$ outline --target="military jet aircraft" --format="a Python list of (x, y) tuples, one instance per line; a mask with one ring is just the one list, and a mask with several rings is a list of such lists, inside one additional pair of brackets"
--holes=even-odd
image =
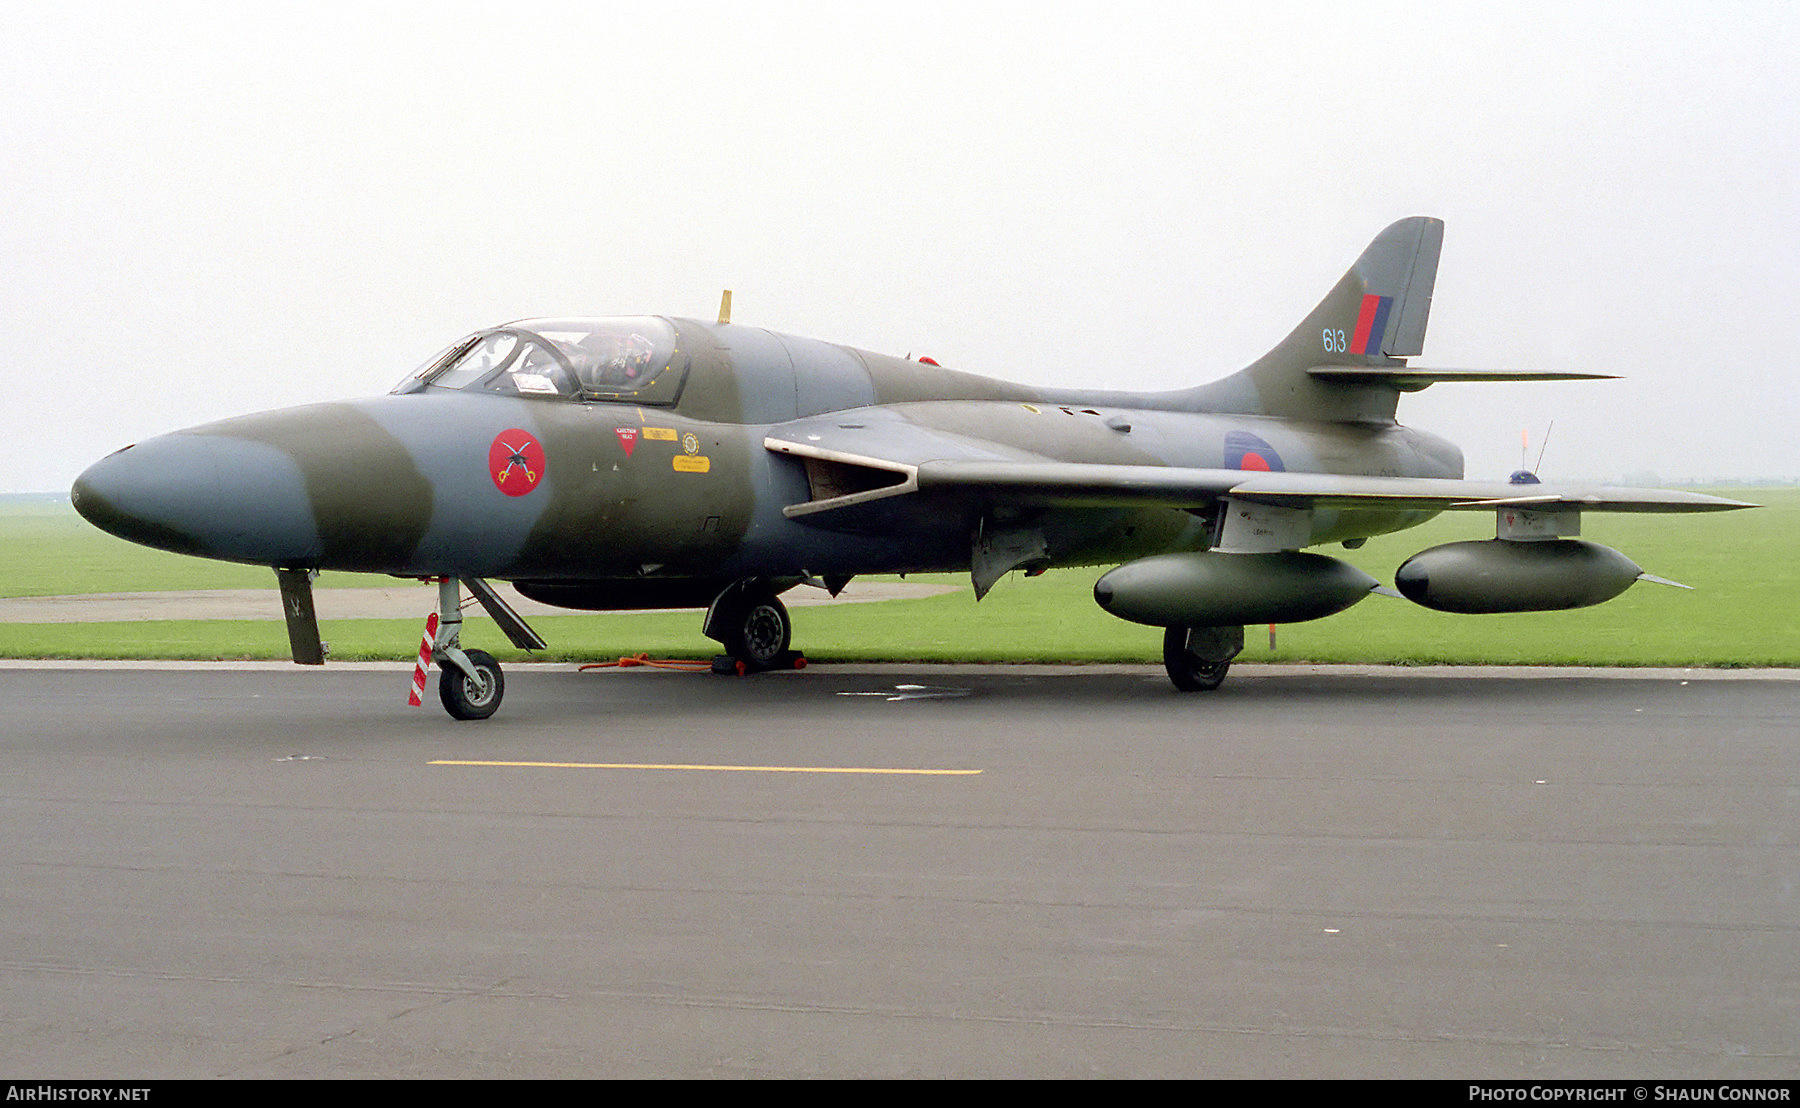
[(729, 293), (717, 323), (662, 317), (527, 320), (480, 331), (454, 343), (383, 397), (255, 414), (155, 437), (100, 459), (74, 483), (73, 506), (107, 532), (161, 549), (275, 568), (297, 663), (323, 662), (309, 582), (322, 569), (438, 580), (440, 622), (427, 634), (445, 708), (459, 720), (491, 716), (504, 695), (501, 668), (489, 654), (459, 645), (464, 586), (521, 649), (545, 645), (487, 581), (508, 580), (527, 598), (572, 609), (704, 608), (703, 630), (738, 672), (778, 667), (793, 658), (783, 592), (805, 582), (837, 592), (855, 575), (968, 570), (978, 599), (1010, 570), (1113, 565), (1094, 585), (1096, 602), (1120, 618), (1162, 629), (1166, 672), (1182, 691), (1217, 688), (1243, 644), (1243, 625), (1311, 620), (1340, 611), (1384, 587), (1350, 564), (1303, 548), (1363, 542), (1455, 509), (1496, 513), (1496, 538), (1425, 549), (1397, 569), (1398, 593), (1432, 609), (1477, 613), (1573, 608), (1607, 601), (1647, 575), (1621, 553), (1577, 538), (1581, 511), (1695, 512), (1752, 506), (1693, 492), (1543, 485), (1523, 472), (1510, 481), (1465, 481), (1460, 449), (1395, 421), (1398, 396), (1441, 382), (1581, 379), (1601, 374), (1418, 368), (1442, 240), (1442, 222), (1418, 216), (1387, 227), (1303, 322), (1267, 354), (1223, 380), (1164, 393), (1038, 388), (729, 322)]

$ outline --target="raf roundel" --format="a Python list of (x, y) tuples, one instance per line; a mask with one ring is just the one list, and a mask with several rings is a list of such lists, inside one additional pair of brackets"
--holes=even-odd
[(545, 457), (543, 448), (529, 432), (516, 428), (506, 430), (497, 435), (491, 444), (488, 461), (489, 474), (498, 490), (510, 497), (524, 496), (535, 490), (542, 481), (545, 473)]
[(1258, 436), (1248, 432), (1235, 430), (1227, 432), (1224, 444), (1224, 468), (1249, 471), (1280, 472), (1285, 471), (1285, 466), (1280, 456), (1270, 444)]

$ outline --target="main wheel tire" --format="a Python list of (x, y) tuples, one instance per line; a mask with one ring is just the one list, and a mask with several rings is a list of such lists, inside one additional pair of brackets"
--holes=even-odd
[(478, 680), (471, 678), (453, 665), (445, 666), (440, 673), (439, 688), (440, 698), (447, 713), (457, 720), (480, 720), (492, 716), (500, 705), (504, 691), (504, 679), (498, 662), (488, 653), (472, 649), (466, 655), (476, 671)]
[(1171, 682), (1182, 692), (1213, 691), (1221, 685), (1230, 667), (1230, 661), (1207, 661), (1197, 657), (1188, 651), (1188, 627), (1174, 626), (1165, 629), (1163, 648), (1164, 665)]
[(740, 600), (725, 631), (724, 645), (727, 653), (744, 663), (750, 670), (766, 670), (776, 665), (787, 652), (791, 638), (791, 621), (783, 603), (773, 593), (750, 593)]

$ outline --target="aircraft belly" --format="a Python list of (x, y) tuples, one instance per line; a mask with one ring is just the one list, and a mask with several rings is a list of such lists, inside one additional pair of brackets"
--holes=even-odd
[[(1169, 509), (1147, 508), (1113, 513), (1105, 526), (1093, 529), (1085, 542), (1067, 541), (1051, 548), (1051, 564), (1061, 566), (1078, 566), (1111, 564), (1155, 553), (1203, 549), (1210, 536), (1211, 526), (1208, 521), (1190, 512)], [(1099, 513), (1083, 513), (1090, 518)]]
[(1417, 526), (1440, 514), (1436, 511), (1400, 510), (1361, 510), (1351, 511), (1327, 508), (1314, 509), (1312, 536), (1308, 545), (1320, 545), (1368, 538), (1391, 533)]

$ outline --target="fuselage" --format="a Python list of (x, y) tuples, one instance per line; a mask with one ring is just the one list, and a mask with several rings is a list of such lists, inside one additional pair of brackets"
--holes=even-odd
[[(1296, 421), (1241, 411), (1210, 411), (1205, 389), (1163, 393), (1037, 389), (757, 328), (644, 318), (603, 333), (600, 321), (532, 321), (470, 338), (386, 397), (289, 409), (226, 420), (146, 440), (95, 463), (75, 484), (74, 504), (88, 520), (124, 538), (184, 553), (275, 567), (541, 581), (768, 578), (963, 569), (969, 567), (971, 534), (992, 506), (920, 496), (899, 498), (878, 534), (783, 514), (819, 493), (801, 460), (765, 449), (764, 438), (787, 421), (836, 413), (845, 427), (877, 415), (979, 443), (1006, 457), (1109, 464), (1296, 471), (1380, 476), (1461, 477), (1461, 454), (1451, 443), (1386, 421)], [(1052, 565), (1105, 564), (1165, 551), (1201, 549), (1210, 537), (1204, 513), (1156, 507), (1034, 511)], [(1349, 541), (1414, 525), (1431, 512), (1317, 511), (1311, 542)], [(607, 340), (643, 346), (581, 363), (582, 347), (559, 339), (566, 357), (526, 370), (528, 335), (576, 335), (584, 324)], [(474, 356), (512, 358), (510, 377)]]
[[(753, 327), (658, 317), (529, 320), (480, 331), (452, 345), (384, 397), (264, 413), (159, 436), (100, 460), (76, 480), (71, 499), (86, 519), (126, 539), (185, 553), (275, 567), (293, 660), (324, 663), (310, 580), (321, 569), (436, 579), (438, 610), (420, 650), (441, 668), (439, 698), (454, 719), (487, 719), (505, 691), (499, 661), (460, 642), (467, 591), (517, 650), (548, 645), (488, 580), (509, 580), (526, 599), (574, 609), (704, 608), (701, 633), (721, 646), (713, 671), (742, 674), (802, 666), (780, 593), (805, 581), (836, 594), (857, 574), (967, 570), (977, 600), (1010, 572), (1083, 565), (1113, 566), (1093, 583), (1094, 602), (1117, 618), (1161, 629), (1164, 670), (1182, 692), (1215, 690), (1244, 646), (1244, 626), (1316, 620), (1347, 609), (1381, 587), (1358, 566), (1302, 548), (1401, 531), (1447, 509), (1494, 511), (1496, 538), (1419, 551), (1395, 575), (1399, 594), (1435, 610), (1480, 613), (1554, 610), (1603, 603), (1646, 575), (1624, 555), (1576, 538), (1582, 511), (1717, 511), (1750, 506), (1695, 492), (1467, 481), (1456, 446), (1395, 422), (1399, 396), (1437, 382), (1581, 379), (1595, 374), (1418, 367), (1434, 284), (1443, 223), (1415, 216), (1387, 227), (1288, 336), (1243, 369), (1210, 383), (1167, 392), (1036, 388)], [(1110, 384), (1110, 366), (1056, 376)]]

